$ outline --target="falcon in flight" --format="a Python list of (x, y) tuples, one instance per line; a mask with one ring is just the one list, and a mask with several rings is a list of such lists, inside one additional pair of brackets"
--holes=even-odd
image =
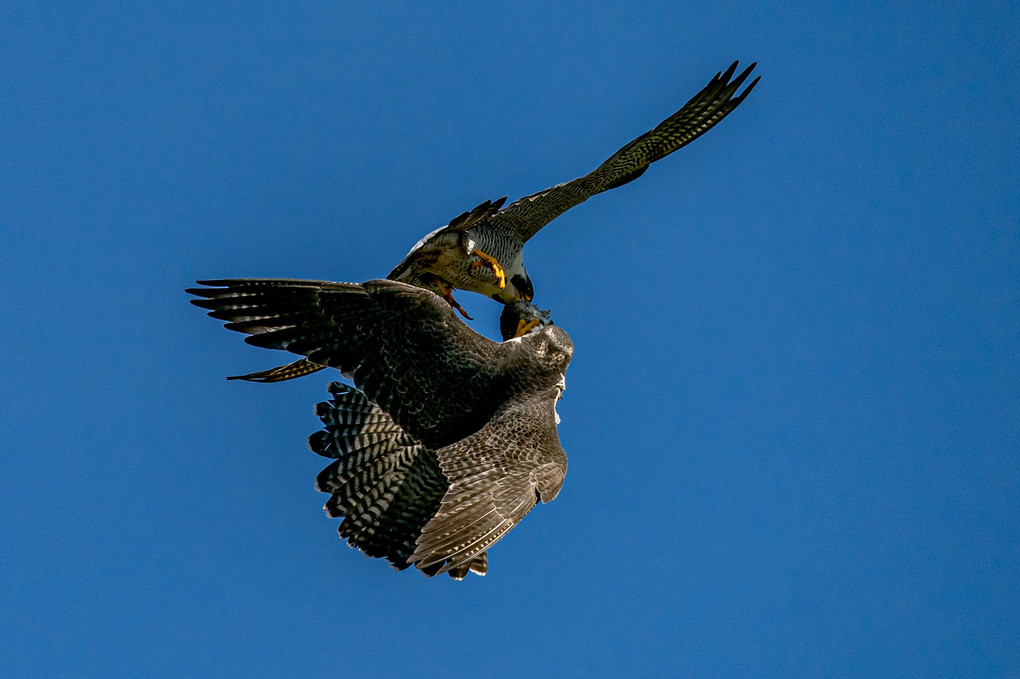
[(483, 574), (487, 571), (487, 551), (538, 503), (553, 500), (562, 485), (568, 461), (558, 439), (556, 406), (574, 348), (568, 335), (531, 304), (520, 301), (514, 304), (518, 316), (537, 323), (523, 336), (499, 344), (479, 335), (459, 320), (450, 305), (429, 290), (396, 281), (380, 280), (359, 284), (277, 279), (204, 280), (188, 292), (202, 299), (191, 300), (230, 329), (248, 334), (247, 344), (291, 351), (315, 365), (334, 367), (353, 379), (357, 389), (336, 383), (330, 386), (332, 399), (315, 407), (325, 428), (309, 437), (310, 447), (317, 453), (336, 460), (318, 475), (316, 488), (331, 495), (324, 508), (331, 517), (343, 517), (338, 533), (369, 556), (387, 558), (398, 570), (413, 565), (428, 575), (447, 573), (460, 580), (470, 571)]
[(709, 130), (737, 107), (761, 79), (756, 77), (740, 94), (735, 94), (757, 64), (752, 64), (733, 79), (738, 63), (734, 62), (724, 73), (720, 73), (678, 111), (651, 130), (625, 145), (589, 174), (522, 198), (503, 208), (506, 198), (485, 202), (420, 240), (386, 278), (432, 289), (469, 318), (452, 296), (453, 289), (469, 290), (490, 297), (507, 305), (521, 299), (529, 301), (533, 298), (533, 286), (523, 264), (523, 245), (555, 217), (592, 196), (628, 183), (643, 174), (650, 164), (685, 146)]
[[(756, 77), (740, 94), (736, 94), (757, 64), (752, 64), (734, 78), (738, 62), (734, 62), (724, 73), (719, 73), (678, 111), (650, 131), (629, 142), (589, 174), (520, 199), (504, 208), (505, 198), (485, 202), (424, 237), (390, 273), (386, 278), (426, 288), (440, 295), (466, 318), (470, 318), (453, 296), (453, 289), (469, 290), (491, 297), (505, 305), (499, 322), (504, 340), (527, 333), (534, 318), (524, 319), (515, 313), (514, 301), (534, 299), (534, 289), (523, 263), (523, 244), (557, 216), (594, 195), (628, 183), (643, 174), (650, 164), (683, 147), (709, 130), (738, 106), (761, 79)], [(304, 358), (287, 365), (229, 378), (257, 382), (277, 382), (296, 378), (322, 370), (325, 366)]]

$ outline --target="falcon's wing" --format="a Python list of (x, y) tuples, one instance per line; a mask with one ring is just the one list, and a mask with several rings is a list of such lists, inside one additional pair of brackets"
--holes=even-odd
[(650, 131), (628, 143), (589, 174), (520, 199), (492, 217), (488, 223), (511, 234), (523, 243), (556, 217), (592, 196), (628, 183), (642, 174), (650, 164), (683, 147), (709, 130), (739, 105), (760, 79), (756, 77), (739, 96), (733, 96), (757, 64), (752, 64), (730, 82), (738, 63), (734, 62), (724, 73), (718, 74), (697, 94), (678, 111)]
[(270, 383), (285, 381), (302, 377), (324, 369), (328, 366), (315, 364), (303, 358), (291, 363), (270, 369), (244, 375), (228, 376), (227, 380), (241, 380), (253, 382)]
[(450, 485), (435, 516), (425, 526), (409, 561), (424, 570), (438, 567), (439, 573), (462, 568), (493, 545), (521, 520), (539, 501), (548, 502), (558, 494), (565, 475), (567, 462), (556, 431), (555, 404), (561, 390), (555, 387), (506, 404), (482, 430), (462, 441), (437, 451), (440, 466)]
[(206, 287), (187, 290), (202, 298), (191, 303), (209, 310), (209, 316), (226, 321), (226, 328), (251, 335), (244, 340), (255, 346), (286, 350), (306, 357), (311, 363), (333, 367), (352, 377), (356, 384), (409, 434), (431, 448), (446, 445), (477, 431), (505, 398), (506, 388), (491, 361), (498, 345), (464, 325), (445, 301), (427, 290), (394, 281), (372, 281), (362, 284), (280, 279), (237, 279), (200, 281)]

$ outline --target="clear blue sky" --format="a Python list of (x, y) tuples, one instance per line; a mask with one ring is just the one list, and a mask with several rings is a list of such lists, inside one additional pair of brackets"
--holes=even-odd
[[(0, 23), (0, 344), (6, 352), (0, 414), (0, 675), (73, 677), (200, 676), (675, 676), (703, 677), (1020, 676), (1020, 89), (1020, 17), (1015, 3), (756, 4), (564, 3), (337, 8), (337, 3), (76, 3), (10, 3)], [(276, 386), (227, 382), (223, 376), (266, 368), (287, 357), (249, 347), (189, 304), (183, 289), (198, 277), (259, 276), (363, 280), (384, 276), (421, 235), (485, 199), (520, 196), (585, 173), (627, 141), (658, 123), (734, 60), (758, 61), (762, 82), (739, 110), (691, 146), (656, 164), (639, 180), (575, 208), (542, 231), (525, 250), (538, 299), (576, 341), (559, 431), (571, 464), (561, 495), (538, 509), (490, 553), (490, 576), (457, 583), (393, 570), (342, 545), (311, 483), (324, 462), (305, 448), (329, 375)], [(462, 293), (479, 331), (496, 335), (497, 304)]]

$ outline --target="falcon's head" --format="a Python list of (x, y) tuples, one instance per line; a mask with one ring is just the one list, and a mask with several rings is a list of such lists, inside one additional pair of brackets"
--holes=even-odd
[(549, 310), (542, 310), (529, 302), (521, 300), (505, 306), (500, 321), (504, 341), (520, 340), (532, 346), (530, 350), (537, 358), (543, 372), (562, 377), (573, 355), (573, 343), (566, 331), (554, 324), (551, 320)]

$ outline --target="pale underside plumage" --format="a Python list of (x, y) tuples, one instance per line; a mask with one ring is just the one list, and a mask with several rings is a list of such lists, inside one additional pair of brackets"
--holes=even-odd
[[(621, 148), (593, 171), (581, 177), (522, 198), (500, 210), (505, 197), (497, 201), (484, 203), (423, 238), (393, 270), (387, 277), (440, 291), (443, 287), (470, 290), (508, 304), (522, 297), (530, 300), (533, 292), (523, 261), (523, 244), (560, 214), (597, 194), (623, 185), (637, 178), (654, 162), (683, 147), (709, 130), (737, 107), (759, 81), (757, 77), (737, 96), (737, 91), (753, 70), (755, 63), (733, 78), (737, 65), (735, 61), (726, 72), (717, 74), (707, 85), (678, 111), (654, 128)], [(496, 259), (505, 271), (505, 287), (500, 287), (491, 267), (485, 265), (478, 251)]]
[(332, 495), (326, 511), (345, 518), (339, 533), (370, 556), (383, 556), (400, 568), (413, 564), (427, 574), (447, 572), (456, 577), (486, 570), (486, 551), (541, 500), (548, 501), (558, 493), (567, 463), (557, 436), (555, 407), (573, 349), (566, 332), (551, 324), (511, 342), (494, 343), (461, 323), (448, 304), (428, 290), (393, 281), (372, 281), (362, 284), (291, 280), (241, 279), (208, 281), (189, 292), (205, 299), (191, 300), (230, 329), (249, 334), (246, 343), (285, 350), (307, 357), (312, 364), (334, 367), (351, 376), (360, 391), (337, 385), (333, 400), (316, 407), (326, 428), (309, 439), (314, 451), (338, 460), (319, 475), (318, 488)]

